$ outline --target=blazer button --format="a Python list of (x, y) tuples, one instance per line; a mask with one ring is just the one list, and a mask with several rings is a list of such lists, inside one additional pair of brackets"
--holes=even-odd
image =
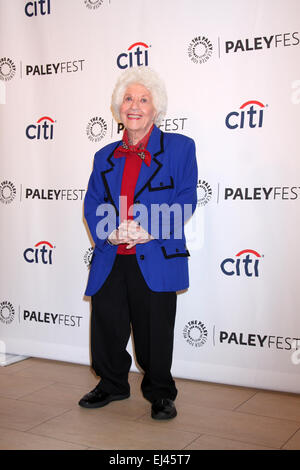
[(140, 255), (140, 259), (143, 260), (144, 260), (144, 255)]
[(108, 202), (108, 197), (104, 197), (104, 202)]
[(179, 251), (179, 249), (177, 247), (176, 250), (177, 254)]

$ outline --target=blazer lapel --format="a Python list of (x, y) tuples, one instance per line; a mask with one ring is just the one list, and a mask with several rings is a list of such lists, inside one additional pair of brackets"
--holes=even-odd
[(108, 164), (108, 168), (100, 173), (101, 175), (105, 189), (106, 193), (105, 200), (109, 201), (114, 207), (116, 212), (116, 215), (119, 216), (119, 198), (121, 190), (122, 177), (125, 163), (125, 158), (114, 158), (113, 154), (115, 150), (120, 144), (119, 141), (107, 159)]
[(134, 203), (140, 195), (146, 188), (150, 186), (152, 180), (162, 168), (163, 164), (156, 158), (164, 152), (164, 136), (163, 132), (159, 130), (155, 125), (150, 136), (149, 141), (147, 148), (151, 155), (151, 163), (149, 167), (144, 163), (142, 165), (135, 190)]
[[(150, 136), (147, 149), (151, 154), (151, 163), (149, 167), (144, 163), (142, 165), (135, 190), (134, 203), (139, 196), (145, 189), (151, 185), (151, 181), (161, 169), (164, 165), (156, 158), (164, 152), (164, 134), (155, 125)], [(120, 144), (120, 140), (116, 145), (111, 153), (107, 158), (107, 169), (101, 172), (101, 175), (106, 193), (105, 199), (108, 201), (114, 206), (117, 216), (119, 216), (119, 195), (120, 197), (122, 179), (125, 162), (125, 158), (114, 158), (113, 154), (115, 150)]]

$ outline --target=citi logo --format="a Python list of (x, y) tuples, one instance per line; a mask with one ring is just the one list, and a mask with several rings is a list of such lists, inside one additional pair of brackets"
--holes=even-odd
[(25, 14), (29, 17), (38, 16), (39, 14), (42, 15), (50, 14), (51, 12), (51, 6), (50, 1), (52, 0), (37, 0), (33, 1), (30, 1), (26, 3), (25, 8)]
[(26, 137), (31, 140), (35, 139), (40, 140), (40, 139), (45, 140), (53, 140), (53, 135), (54, 131), (53, 129), (53, 125), (55, 122), (51, 117), (47, 116), (43, 116), (38, 120), (36, 124), (30, 124), (26, 129)]
[(262, 257), (257, 251), (249, 249), (245, 249), (236, 254), (234, 258), (227, 258), (222, 262), (220, 266), (223, 273), (228, 276), (239, 276), (244, 275), (248, 277), (259, 277), (259, 263)]
[(30, 263), (43, 264), (51, 264), (52, 266), (52, 252), (55, 247), (50, 243), (47, 241), (41, 241), (34, 245), (34, 248), (28, 248), (24, 251), (23, 255), (26, 262)]
[(117, 64), (120, 69), (125, 69), (129, 67), (140, 66), (148, 66), (148, 50), (150, 46), (142, 42), (138, 42), (133, 44), (128, 48), (128, 52), (122, 53), (117, 57)]
[(246, 102), (239, 107), (240, 111), (233, 111), (229, 113), (226, 117), (225, 121), (227, 128), (231, 129), (242, 128), (253, 128), (257, 127), (261, 128), (263, 124), (264, 111), (267, 105), (266, 106), (259, 101), (253, 100)]

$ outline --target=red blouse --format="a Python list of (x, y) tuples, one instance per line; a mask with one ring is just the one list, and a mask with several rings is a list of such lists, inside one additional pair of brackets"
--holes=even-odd
[[(129, 144), (127, 130), (125, 130), (122, 141), (122, 145), (117, 148), (114, 153), (115, 158), (126, 157), (122, 179), (120, 197), (121, 195), (120, 219), (120, 223), (125, 220), (132, 220), (133, 216), (128, 214), (129, 208), (133, 205), (135, 189), (143, 161), (149, 166), (151, 162), (151, 154), (146, 149), (153, 126), (152, 126), (148, 133), (134, 146)], [(127, 255), (136, 253), (136, 248), (126, 249), (127, 244), (118, 244), (117, 254)]]

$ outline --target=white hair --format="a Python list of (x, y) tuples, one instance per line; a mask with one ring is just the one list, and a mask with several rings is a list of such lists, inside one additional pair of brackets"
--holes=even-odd
[(111, 108), (114, 116), (117, 121), (120, 122), (120, 107), (123, 101), (124, 95), (129, 85), (134, 84), (138, 84), (142, 85), (149, 90), (152, 96), (154, 106), (156, 110), (155, 123), (158, 127), (159, 126), (166, 113), (167, 107), (167, 95), (164, 83), (154, 70), (148, 67), (142, 66), (129, 68), (124, 72), (123, 72), (117, 81), (112, 96)]

